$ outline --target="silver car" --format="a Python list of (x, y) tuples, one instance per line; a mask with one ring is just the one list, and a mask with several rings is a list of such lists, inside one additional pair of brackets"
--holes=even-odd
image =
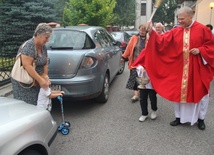
[(123, 53), (124, 53), (131, 37), (129, 34), (123, 31), (114, 31), (112, 32), (111, 33), (112, 37), (117, 41), (119, 41), (121, 43), (120, 48), (121, 48)]
[(140, 33), (138, 32), (140, 31), (136, 30), (132, 29), (134, 30), (126, 30), (124, 31), (130, 35), (130, 36), (137, 35)]
[(48, 111), (39, 109), (36, 106), (28, 104), (22, 101), (11, 98), (4, 97), (0, 97), (0, 155), (53, 155), (55, 150), (56, 144), (57, 129), (57, 125)]
[(95, 26), (69, 26), (71, 27), (54, 28), (51, 36), (48, 43), (46, 45), (48, 49), (49, 63), (49, 76), (51, 80), (51, 88), (54, 90), (61, 90), (65, 92), (65, 97), (70, 97), (76, 99), (85, 100), (95, 98), (97, 102), (103, 103), (107, 102), (109, 93), (109, 85), (116, 75), (122, 74), (124, 70), (125, 64), (121, 59), (122, 52), (120, 48), (120, 43), (115, 41), (111, 35), (104, 28)]

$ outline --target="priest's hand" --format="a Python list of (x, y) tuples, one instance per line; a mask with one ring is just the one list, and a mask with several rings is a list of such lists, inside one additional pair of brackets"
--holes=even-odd
[(196, 55), (200, 53), (200, 52), (198, 48), (194, 48), (190, 50), (190, 54), (191, 53), (194, 55)]

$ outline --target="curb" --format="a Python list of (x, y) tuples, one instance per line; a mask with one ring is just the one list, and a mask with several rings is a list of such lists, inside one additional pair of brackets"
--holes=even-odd
[(10, 83), (8, 84), (7, 84), (3, 86), (0, 87), (0, 96), (2, 97), (6, 97), (11, 95), (12, 93), (12, 84)]

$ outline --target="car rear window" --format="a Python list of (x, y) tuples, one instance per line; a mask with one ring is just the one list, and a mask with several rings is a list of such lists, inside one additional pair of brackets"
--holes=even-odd
[(50, 49), (91, 49), (95, 48), (95, 45), (91, 38), (84, 32), (80, 31), (70, 30), (62, 30), (58, 29), (60, 30), (55, 30), (53, 31), (51, 36), (46, 44), (47, 48)]

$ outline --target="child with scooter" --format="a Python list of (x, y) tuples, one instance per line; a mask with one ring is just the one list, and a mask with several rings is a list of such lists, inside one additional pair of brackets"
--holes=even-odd
[[(52, 107), (51, 99), (54, 98), (59, 97), (57, 96), (62, 96), (64, 95), (64, 91), (52, 91), (50, 87), (49, 87), (45, 89), (44, 88), (40, 88), (40, 91), (38, 95), (37, 106), (37, 107), (41, 109), (45, 109), (49, 111), (51, 111)], [(49, 86), (51, 83), (48, 76), (43, 77), (49, 82)]]

